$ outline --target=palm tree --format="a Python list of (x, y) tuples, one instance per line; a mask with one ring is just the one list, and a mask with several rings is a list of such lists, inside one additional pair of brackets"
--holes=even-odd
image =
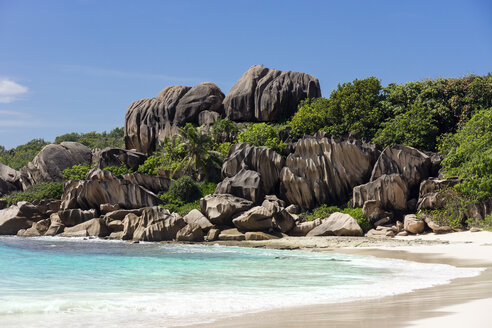
[(212, 139), (209, 135), (202, 133), (201, 128), (195, 128), (192, 124), (188, 123), (185, 126), (179, 129), (179, 133), (182, 138), (182, 145), (186, 151), (186, 154), (183, 163), (182, 169), (194, 175), (198, 180), (213, 177), (220, 168), (222, 163), (222, 155), (218, 152), (211, 150), (212, 146)]

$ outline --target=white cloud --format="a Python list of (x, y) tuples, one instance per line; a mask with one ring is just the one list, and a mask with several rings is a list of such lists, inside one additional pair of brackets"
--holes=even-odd
[(0, 103), (10, 103), (17, 100), (21, 97), (28, 92), (28, 88), (13, 81), (7, 78), (0, 78)]

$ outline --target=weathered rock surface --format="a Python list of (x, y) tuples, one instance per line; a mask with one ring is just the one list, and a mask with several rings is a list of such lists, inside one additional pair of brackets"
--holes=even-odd
[(125, 149), (119, 148), (110, 148), (108, 147), (94, 153), (93, 160), (97, 164), (97, 168), (103, 169), (107, 167), (114, 166), (119, 167), (123, 165), (132, 170), (136, 171), (140, 165), (144, 163), (147, 157), (143, 153)]
[(289, 235), (292, 236), (305, 236), (313, 229), (318, 226), (322, 224), (322, 220), (320, 219), (316, 219), (312, 221), (304, 222), (300, 223), (295, 226), (289, 231)]
[(78, 164), (83, 164), (90, 163), (92, 158), (92, 151), (87, 147), (79, 143), (73, 142), (63, 142), (60, 144), (50, 144), (44, 147), (29, 164), (21, 169), (21, 181), (24, 189), (31, 185), (42, 182), (63, 181), (63, 170)]
[(195, 224), (188, 224), (185, 226), (177, 232), (176, 236), (176, 240), (179, 241), (183, 241), (194, 242), (203, 241), (204, 237), (204, 235), (203, 231), (199, 225)]
[(201, 111), (198, 116), (198, 125), (203, 126), (201, 125), (206, 125), (210, 126), (211, 125), (221, 117), (221, 113), (212, 111), (206, 110), (205, 111)]
[(152, 153), (155, 149), (158, 141), (175, 133), (177, 127), (189, 123), (198, 123), (199, 114), (204, 111), (221, 111), (224, 96), (218, 87), (214, 83), (206, 82), (198, 85), (192, 88), (184, 86), (173, 86), (163, 89), (156, 98), (139, 100), (131, 104), (128, 109), (125, 116), (125, 148), (130, 149), (135, 149), (139, 152), (146, 154)]
[(157, 176), (153, 176), (145, 174), (138, 172), (123, 175), (123, 179), (127, 180), (134, 184), (139, 185), (157, 194), (160, 192), (167, 191), (172, 183), (171, 179), (165, 177)]
[(32, 202), (32, 205), (36, 207), (39, 212), (45, 217), (49, 217), (52, 213), (55, 213), (59, 211), (61, 204), (61, 200), (57, 199), (45, 199), (41, 200), (36, 200)]
[(22, 185), (20, 179), (21, 176), (19, 171), (15, 170), (4, 164), (0, 163), (0, 195), (5, 195), (10, 193), (16, 191), (22, 190)]
[(98, 168), (92, 168), (86, 175), (86, 180), (101, 180), (105, 181), (109, 180), (113, 180), (117, 179), (116, 175), (114, 175), (111, 171)]
[(281, 209), (278, 213), (274, 214), (274, 217), (272, 221), (272, 224), (275, 229), (283, 233), (286, 233), (293, 229), (295, 225), (295, 218), (293, 214), (289, 213), (286, 209)]
[(208, 195), (201, 199), (200, 200), (200, 209), (201, 213), (205, 214), (212, 224), (221, 225), (232, 225), (232, 218), (235, 214), (246, 211), (254, 206), (251, 201), (228, 194), (214, 194), (212, 195)]
[(269, 69), (263, 66), (255, 65), (250, 68), (233, 86), (224, 100), (224, 105), (226, 116), (233, 121), (275, 121), (291, 116), (297, 109), (299, 101), (307, 98), (320, 97), (321, 93), (318, 79), (308, 74), (289, 71), (280, 71), (273, 69)]
[(378, 200), (369, 200), (364, 202), (362, 209), (363, 214), (373, 226), (389, 223), (393, 218), (393, 213), (386, 211), (382, 208), (381, 202)]
[(371, 182), (384, 175), (399, 174), (407, 184), (410, 190), (417, 188), (419, 186), (420, 182), (428, 178), (432, 172), (432, 163), (429, 156), (412, 147), (404, 146), (392, 146), (384, 149), (374, 166), (371, 177)]
[(206, 240), (204, 241), (214, 241), (218, 239), (220, 234), (220, 230), (218, 229), (213, 228), (211, 229), (210, 229), (204, 239)]
[(134, 215), (139, 216), (143, 213), (143, 208), (138, 208), (140, 209), (133, 209), (129, 210), (123, 209), (113, 211), (108, 213), (104, 215), (106, 222), (110, 222), (114, 220), (122, 220), (126, 217), (125, 216), (131, 213), (132, 214), (136, 214)]
[(62, 200), (61, 209), (70, 209), (75, 208), (86, 209), (99, 208), (101, 204), (109, 203), (112, 204), (117, 204), (123, 209), (134, 209), (159, 205), (162, 202), (158, 196), (148, 190), (128, 181), (119, 179), (117, 180), (110, 180), (104, 181), (100, 180), (84, 181), (73, 181), (65, 185), (65, 191)]
[(230, 178), (226, 177), (223, 181), (218, 184), (215, 192), (219, 194), (231, 194), (238, 197), (243, 198), (250, 200), (254, 203), (258, 203), (262, 200), (264, 195), (262, 187), (262, 180), (260, 175), (258, 172), (250, 170), (243, 169), (234, 176)]
[(394, 174), (390, 175), (384, 175), (373, 181), (353, 188), (353, 203), (355, 207), (362, 207), (367, 200), (378, 200), (383, 208), (389, 210), (405, 210), (407, 199), (409, 192), (406, 182), (402, 179), (400, 175)]
[(245, 212), (237, 215), (232, 221), (238, 230), (243, 231), (258, 231), (267, 230), (272, 228), (272, 219), (273, 213), (265, 208), (261, 206), (256, 206)]
[(306, 208), (313, 208), (317, 205), (331, 203), (337, 203), (347, 200), (352, 192), (352, 188), (368, 181), (373, 165), (376, 160), (378, 153), (374, 145), (366, 144), (356, 141), (347, 140), (339, 142), (322, 134), (318, 134), (317, 137), (309, 137), (299, 140), (295, 146), (295, 152), (288, 156), (284, 167), (281, 172), (281, 191), (290, 203)]
[(200, 113), (205, 110), (218, 112), (222, 111), (222, 103), (225, 97), (221, 90), (214, 83), (208, 82), (204, 82), (193, 87), (180, 99), (176, 107), (176, 113), (175, 120), (178, 125), (183, 125), (186, 123), (191, 123), (198, 124), (198, 118)]
[(47, 236), (53, 236), (63, 232), (65, 226), (64, 225), (61, 221), (58, 214), (54, 213), (50, 215), (50, 225), (48, 229), (45, 233), (44, 235)]
[(108, 229), (113, 232), (118, 232), (123, 231), (124, 227), (123, 222), (120, 220), (114, 220), (107, 223), (107, 225)]
[(363, 232), (356, 220), (348, 214), (344, 214), (339, 212), (335, 212), (327, 218), (323, 219), (321, 224), (317, 226), (307, 233), (307, 236), (362, 236)]
[(246, 234), (239, 232), (237, 228), (231, 228), (233, 229), (228, 229), (221, 231), (218, 237), (219, 240), (226, 240), (224, 241), (231, 240), (238, 241), (245, 240), (245, 235)]
[(255, 171), (259, 173), (262, 189), (262, 194), (268, 194), (274, 192), (279, 182), (280, 173), (284, 165), (285, 161), (281, 155), (270, 149), (262, 147), (256, 147), (243, 143), (239, 143), (230, 148), (228, 159), (224, 163), (222, 167), (222, 178), (231, 178), (238, 174), (243, 169)]
[(184, 227), (186, 223), (182, 217), (176, 214), (170, 214), (168, 210), (157, 206), (144, 209), (141, 216), (137, 216), (134, 214), (128, 214), (123, 221), (124, 226), (122, 239), (129, 240), (154, 241), (174, 240), (178, 231)]
[(120, 206), (117, 204), (111, 204), (107, 203), (105, 204), (101, 204), (100, 207), (100, 212), (101, 214), (105, 214), (116, 211), (120, 209)]
[(245, 240), (263, 240), (278, 239), (281, 237), (274, 235), (259, 231), (254, 231), (256, 232), (246, 232), (245, 235)]
[(20, 230), (17, 235), (19, 236), (26, 237), (33, 237), (42, 236), (46, 233), (49, 228), (51, 224), (51, 223), (50, 219), (46, 219), (35, 222), (34, 222), (31, 227), (23, 232), (23, 233), (19, 234)]
[(404, 220), (404, 230), (410, 233), (415, 234), (419, 234), (424, 232), (425, 228), (425, 223), (423, 220), (419, 220), (415, 214), (408, 214), (410, 215), (405, 215)]
[(69, 209), (65, 210), (61, 210), (57, 213), (60, 219), (64, 226), (69, 227), (75, 226), (79, 224), (90, 220), (96, 217), (97, 214), (95, 209), (86, 210), (76, 209)]
[(27, 229), (31, 227), (33, 223), (38, 221), (42, 219), (41, 212), (40, 214), (36, 207), (29, 203), (25, 202), (20, 202), (16, 205), (13, 205), (8, 208), (0, 210), (0, 235), (16, 235), (19, 230), (23, 229)]
[(213, 225), (199, 210), (193, 209), (188, 214), (183, 217), (184, 221), (189, 225), (194, 225), (199, 226), (201, 230), (208, 231), (211, 227), (212, 229)]
[(64, 236), (68, 237), (77, 236), (80, 234), (87, 236), (104, 237), (110, 234), (110, 231), (106, 225), (104, 219), (100, 218), (95, 218), (88, 221), (84, 222), (72, 227), (65, 227), (64, 232), (59, 236)]

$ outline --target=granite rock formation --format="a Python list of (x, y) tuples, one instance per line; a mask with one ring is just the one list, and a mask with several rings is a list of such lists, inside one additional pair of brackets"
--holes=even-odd
[(233, 86), (224, 100), (224, 106), (226, 117), (234, 121), (277, 121), (283, 118), (290, 117), (297, 109), (299, 101), (308, 98), (321, 97), (321, 92), (319, 82), (317, 78), (308, 74), (289, 71), (281, 71), (273, 69), (269, 69), (260, 65), (256, 65), (249, 68)]

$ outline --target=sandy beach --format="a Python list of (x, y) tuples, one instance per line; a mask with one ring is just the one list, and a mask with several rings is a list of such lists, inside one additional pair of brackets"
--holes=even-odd
[(334, 304), (323, 304), (247, 314), (214, 322), (209, 324), (202, 324), (198, 327), (358, 327), (370, 328), (383, 327), (418, 327), (422, 328), (433, 327), (489, 327), (492, 319), (492, 248), (492, 232), (483, 231), (474, 233), (468, 231), (442, 235), (429, 234), (378, 240), (365, 238), (329, 237), (298, 238), (290, 237), (276, 240), (235, 243), (228, 242), (223, 244), (257, 247), (276, 248), (364, 255), (380, 257), (401, 259), (420, 262), (447, 264), (459, 267), (480, 267), (485, 269), (478, 277), (455, 279), (450, 284), (418, 290), (411, 293), (377, 299)]

